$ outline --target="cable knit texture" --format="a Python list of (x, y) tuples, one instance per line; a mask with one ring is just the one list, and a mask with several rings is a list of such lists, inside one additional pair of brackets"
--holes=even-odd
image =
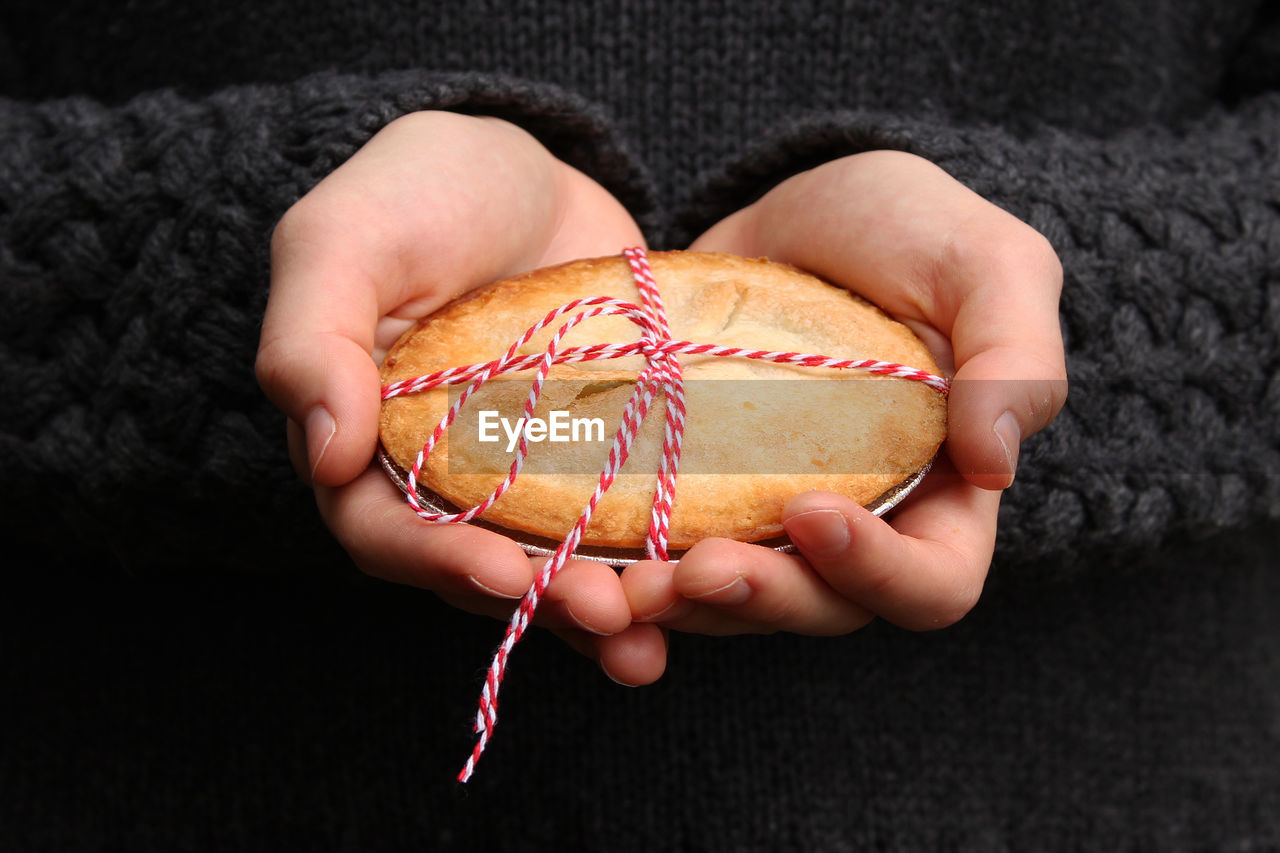
[(1002, 506), (1000, 558), (1006, 562), (1058, 560), (1073, 567), (1153, 547), (1172, 532), (1201, 536), (1280, 516), (1280, 97), (1271, 94), (1234, 113), (1214, 112), (1179, 134), (1146, 127), (1103, 140), (1050, 129), (1021, 140), (993, 127), (956, 128), (946, 124), (844, 113), (808, 117), (783, 125), (705, 186), (682, 217), (689, 234), (754, 200), (795, 171), (860, 151), (887, 147), (919, 154), (942, 166), (971, 188), (1030, 223), (1048, 237), (1064, 264), (1062, 323), (1072, 387), (1066, 408), (1050, 429), (1026, 442), (1016, 485)]
[[(58, 529), (77, 529), (80, 539), (104, 540), (126, 566), (167, 571), (207, 558), (211, 544), (238, 540), (246, 551), (231, 566), (280, 566), (257, 549), (312, 550), (324, 541), (309, 500), (281, 453), (281, 419), (256, 388), (251, 370), (268, 284), (268, 236), (280, 214), (387, 122), (414, 109), (435, 108), (485, 112), (522, 124), (560, 157), (596, 178), (642, 217), (652, 205), (644, 178), (593, 108), (552, 87), (481, 75), (432, 75), (403, 72), (370, 78), (317, 74), (292, 85), (238, 87), (195, 101), (166, 91), (139, 97), (116, 109), (80, 98), (35, 105), (0, 101), (0, 277), (4, 278), (0, 331), (6, 347), (0, 365), (0, 460), (9, 486), (0, 502), (17, 529), (58, 544)], [(281, 524), (300, 530), (291, 541), (280, 541)]]
[[(4, 184), (13, 203), (0, 216), (5, 252), (3, 402), (9, 424), (0, 439), (10, 483), (8, 512), (28, 530), (48, 531), (41, 519), (98, 531), (127, 565), (157, 564), (185, 539), (222, 540), (228, 527), (242, 530), (239, 542), (280, 541), (269, 533), (284, 516), (306, 533), (297, 544), (310, 549), (319, 531), (281, 455), (278, 418), (257, 392), (249, 371), (267, 284), (266, 235), (283, 210), (391, 118), (417, 108), (456, 106), (504, 115), (528, 126), (559, 155), (600, 179), (643, 217), (654, 209), (643, 174), (588, 106), (553, 89), (464, 74), (431, 81), (403, 72), (374, 79), (320, 75), (291, 86), (241, 87), (195, 101), (160, 92), (112, 109), (84, 100), (4, 105)], [(680, 220), (687, 238), (801, 169), (856, 151), (892, 147), (924, 155), (1045, 233), (1062, 257), (1066, 275), (1062, 316), (1075, 392), (1052, 430), (1030, 441), (1001, 519), (1001, 558), (1067, 567), (1153, 545), (1172, 532), (1210, 533), (1280, 516), (1280, 286), (1277, 282), (1280, 253), (1280, 99), (1269, 95), (1232, 114), (1214, 113), (1181, 134), (1143, 128), (1104, 141), (1051, 129), (1024, 140), (993, 129), (842, 112), (794, 120), (707, 183)], [(247, 488), (257, 502), (247, 514), (236, 495)]]

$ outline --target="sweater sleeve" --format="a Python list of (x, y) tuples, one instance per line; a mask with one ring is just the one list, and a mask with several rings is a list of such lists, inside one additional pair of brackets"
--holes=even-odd
[(1001, 507), (997, 562), (1035, 564), (1051, 572), (1115, 557), (1127, 559), (1179, 538), (1218, 534), (1280, 519), (1280, 95), (1271, 92), (1213, 112), (1177, 132), (1149, 127), (1109, 138), (1085, 137), (1046, 127), (1020, 138), (990, 127), (962, 127), (948, 122), (852, 113), (817, 115), (782, 127), (705, 185), (681, 219), (690, 236), (759, 196), (786, 177), (837, 157), (877, 148), (906, 150), (932, 160), (972, 189), (1044, 232), (1060, 255), (1066, 276), (1060, 314), (1071, 386), (1066, 407), (1050, 429), (1027, 440), (1017, 478)]
[(601, 182), (644, 223), (652, 198), (647, 180), (595, 108), (562, 90), (492, 75), (402, 73), (367, 76), (317, 75), (286, 85), (236, 87), (194, 100), (159, 90), (114, 107), (80, 98), (37, 103), (0, 100), (0, 465), (4, 480), (0, 508), (20, 544), (37, 544), (49, 554), (111, 552), (125, 568), (183, 571), (194, 562), (253, 568), (296, 564), (296, 557), (335, 551), (286, 458), (282, 418), (256, 388), (252, 367), (269, 281), (269, 232), (286, 209), (390, 120), (418, 109), (442, 109), (503, 117), (534, 133), (554, 154)]

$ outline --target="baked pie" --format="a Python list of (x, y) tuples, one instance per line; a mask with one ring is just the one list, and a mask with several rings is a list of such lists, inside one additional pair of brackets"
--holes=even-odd
[[(757, 542), (782, 535), (781, 510), (794, 495), (807, 490), (834, 491), (867, 506), (925, 472), (945, 436), (946, 398), (927, 384), (852, 370), (786, 365), (735, 357), (680, 354), (685, 386), (687, 419), (670, 529), (670, 548), (682, 549), (710, 536)], [(528, 439), (528, 462), (509, 490), (483, 516), (502, 528), (559, 541), (570, 531), (594, 490), (644, 359), (634, 356), (554, 365), (532, 420), (522, 422), (533, 370), (493, 378), (476, 392), (422, 467), (418, 484), (463, 509), (479, 503), (508, 473), (519, 434)], [(671, 340), (901, 363), (936, 375), (940, 371), (926, 347), (911, 331), (865, 300), (791, 266), (719, 253), (652, 252), (647, 255), (669, 319)], [(619, 256), (575, 261), (530, 272), (477, 289), (419, 321), (391, 348), (380, 370), (383, 385), (449, 368), (498, 359), (534, 322), (573, 299), (607, 295), (640, 304), (628, 261)], [(650, 524), (653, 495), (662, 454), (665, 398), (659, 395), (637, 436), (626, 464), (597, 507), (583, 540), (586, 545), (623, 549), (642, 547)], [(379, 435), (387, 458), (402, 470), (410, 468), (462, 385), (388, 399), (383, 404)], [(635, 341), (640, 330), (623, 316), (586, 319), (567, 334), (561, 347)], [(541, 354), (563, 319), (542, 330), (520, 349), (521, 354)]]

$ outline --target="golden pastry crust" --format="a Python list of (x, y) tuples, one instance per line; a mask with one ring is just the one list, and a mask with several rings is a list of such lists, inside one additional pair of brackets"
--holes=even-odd
[[(687, 395), (687, 423), (670, 532), (670, 547), (682, 549), (710, 536), (755, 541), (781, 535), (780, 510), (794, 494), (813, 489), (836, 492), (865, 505), (927, 465), (945, 437), (946, 405), (942, 395), (921, 383), (848, 371), (787, 366), (739, 358), (681, 355)], [(675, 340), (898, 362), (934, 373), (940, 372), (925, 346), (907, 329), (864, 300), (790, 266), (718, 253), (650, 252), (649, 257)], [(640, 303), (626, 259), (613, 257), (578, 261), (538, 270), (481, 288), (418, 322), (388, 353), (380, 372), (384, 384), (455, 366), (493, 360), (544, 314), (574, 299), (604, 294)], [(573, 418), (601, 418), (603, 442), (530, 443), (529, 462), (515, 484), (483, 517), (495, 524), (555, 539), (566, 536), (592, 494), (642, 359), (637, 357), (556, 365), (535, 414), (545, 419), (556, 409)], [(489, 381), (472, 400), (423, 468), (423, 485), (463, 508), (477, 503), (504, 478), (512, 461), (505, 434), (496, 442), (479, 442), (477, 412), (496, 411), (513, 422), (522, 414), (533, 371)], [(661, 453), (665, 400), (658, 398), (624, 467), (598, 506), (583, 541), (588, 545), (633, 549), (644, 544)], [(449, 391), (438, 389), (383, 402), (380, 432), (383, 446), (396, 463), (407, 470), (449, 405)], [(565, 337), (563, 347), (637, 340), (640, 329), (620, 316), (586, 319)], [(558, 322), (520, 349), (522, 354), (542, 353)]]

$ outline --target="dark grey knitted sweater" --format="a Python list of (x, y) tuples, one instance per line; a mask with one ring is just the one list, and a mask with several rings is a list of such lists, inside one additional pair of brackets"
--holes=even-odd
[[(562, 849), (1280, 847), (1280, 585), (1274, 553), (1280, 509), (1280, 8), (1262, 2), (959, 2), (625, 3), (310, 4), (278, 0), (199, 11), (173, 2), (35, 4), (0, 9), (0, 507), (12, 547), (40, 549), (13, 562), (0, 654), (11, 690), (0, 772), (0, 821), (30, 846), (140, 847), (281, 845), (471, 849), (471, 840)], [(891, 147), (921, 154), (1045, 233), (1061, 255), (1071, 400), (1051, 429), (1029, 441), (1003, 509), (996, 564), (984, 602), (961, 626), (925, 637), (877, 626), (843, 640), (675, 638), (671, 670), (660, 686), (623, 695), (546, 640), (520, 649), (501, 737), (466, 800), (454, 801), (445, 779), (465, 748), (470, 694), (498, 626), (461, 617), (420, 594), (359, 582), (326, 536), (284, 456), (281, 418), (256, 391), (251, 368), (268, 279), (267, 236), (281, 213), (392, 118), (428, 107), (510, 118), (616, 194), (659, 246), (677, 246), (795, 172), (854, 151)]]

